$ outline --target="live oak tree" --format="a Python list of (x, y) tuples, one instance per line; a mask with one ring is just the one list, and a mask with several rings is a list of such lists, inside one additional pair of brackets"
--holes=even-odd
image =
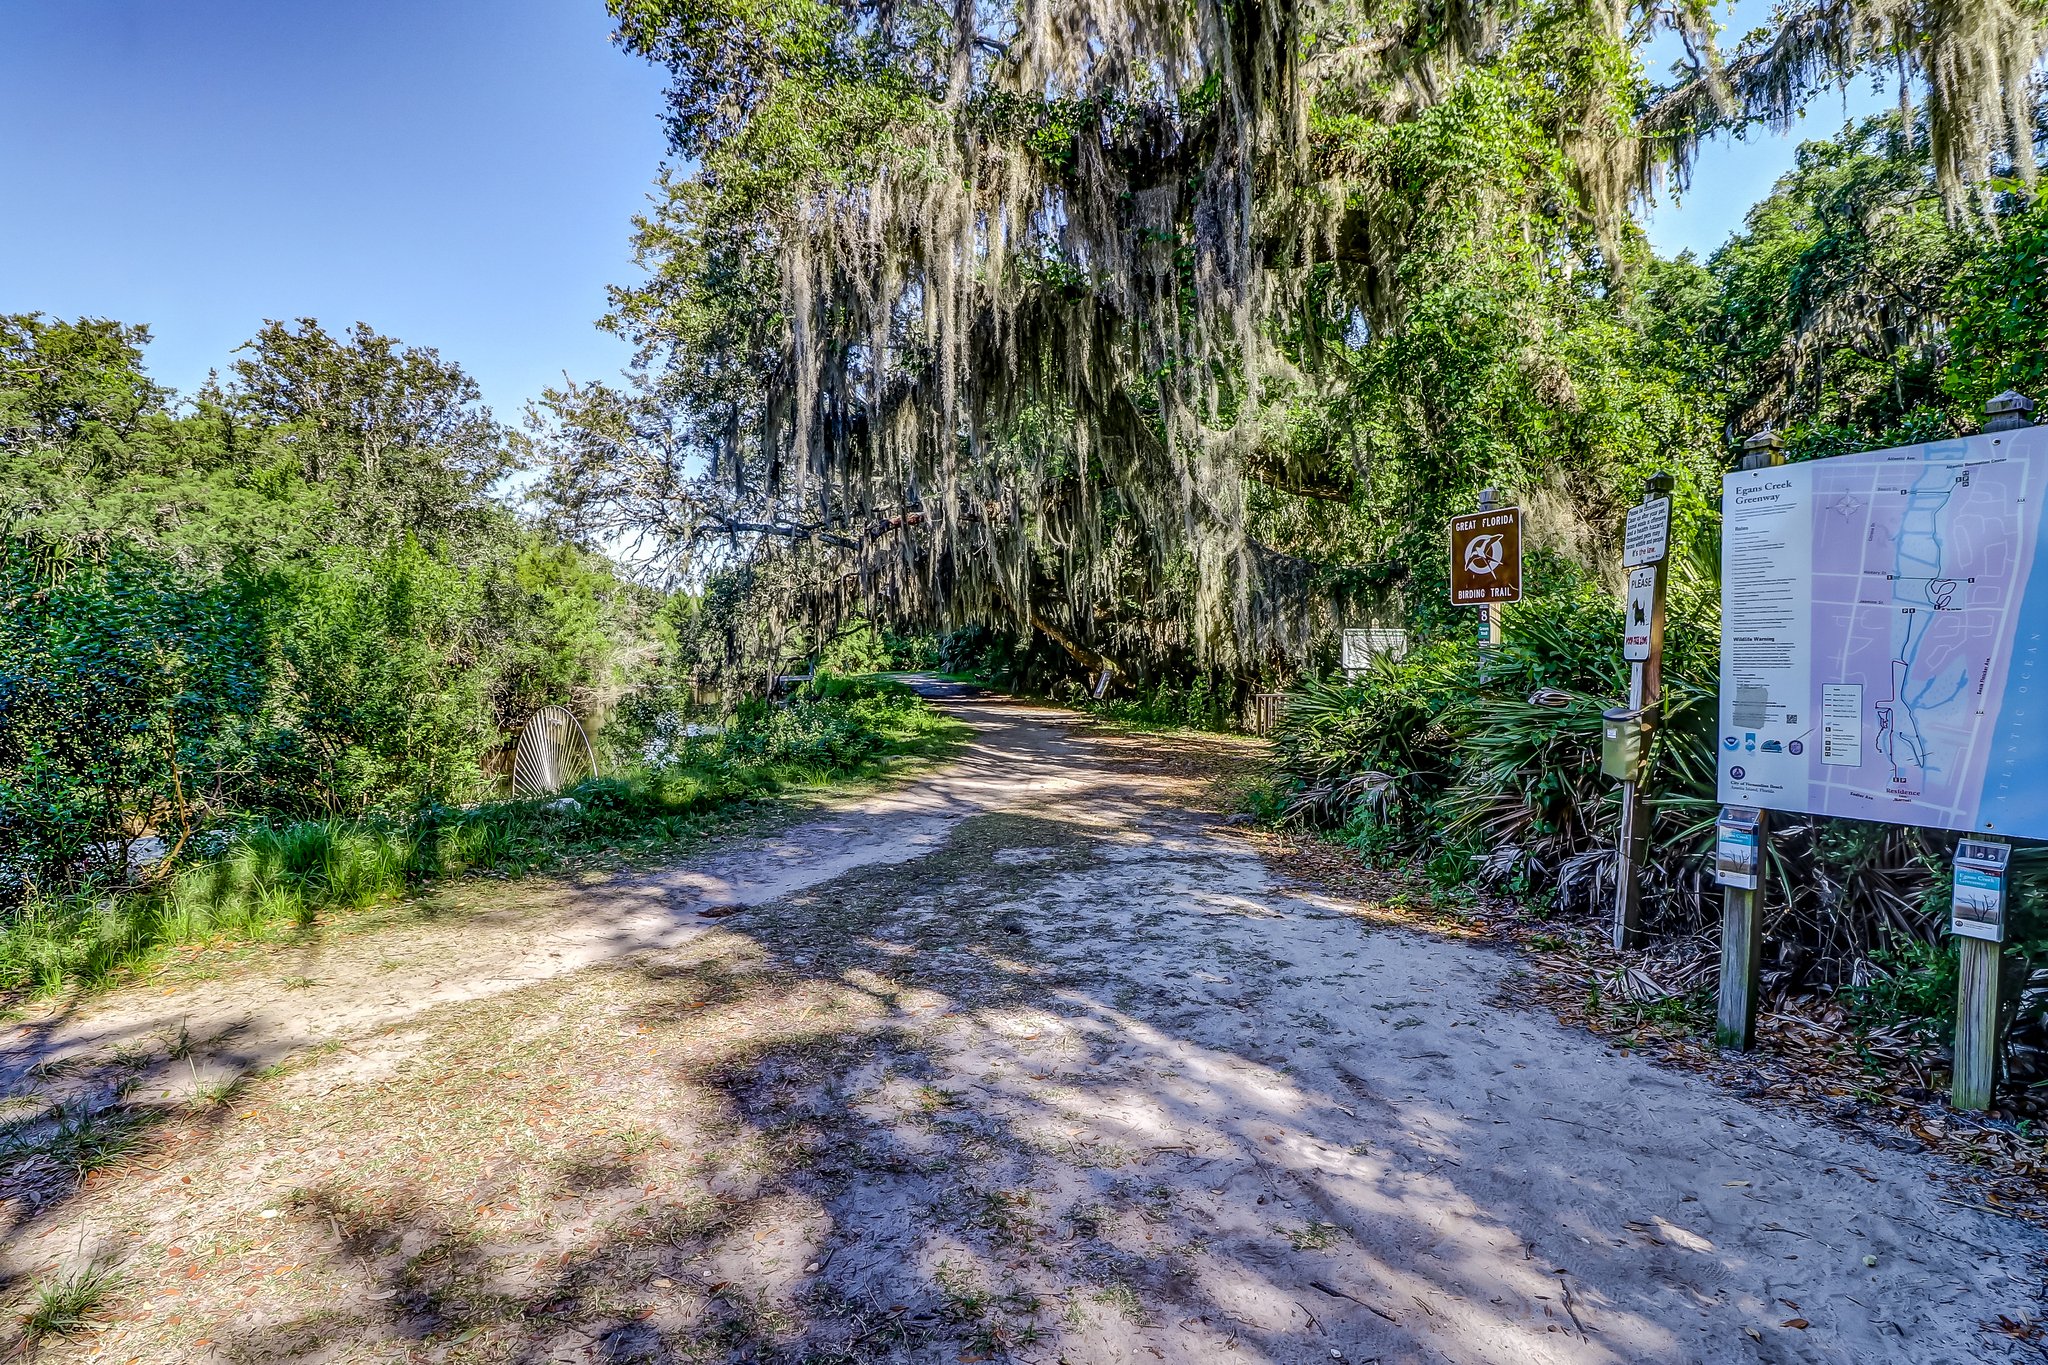
[[(1340, 600), (1384, 607), (1428, 564), (1437, 516), (1488, 480), (1529, 492), (1545, 539), (1583, 558), (1653, 462), (1704, 477), (1722, 437), (1639, 298), (1658, 278), (1629, 213), (1662, 171), (1683, 174), (1699, 141), (1721, 126), (1785, 122), (1827, 84), (1874, 70), (1923, 95), (1934, 196), (1948, 219), (1987, 212), (1990, 176), (2032, 177), (2024, 83), (2045, 36), (2036, 4), (1795, 3), (1724, 57), (1707, 6), (1687, 3), (1262, 3), (1000, 0), (945, 5), (781, 0), (613, 0), (621, 42), (671, 70), (670, 133), (679, 161), (637, 233), (645, 280), (616, 291), (611, 323), (640, 346), (635, 383), (562, 389), (541, 414), (557, 507), (577, 529), (640, 535), (644, 552), (696, 573), (747, 568), (759, 647), (779, 648), (789, 621), (826, 622), (856, 608), (906, 620), (1003, 622), (1046, 636), (1088, 669), (1300, 658)], [(1642, 44), (1667, 28), (1682, 33), (1694, 60), (1663, 87), (1641, 69)]]

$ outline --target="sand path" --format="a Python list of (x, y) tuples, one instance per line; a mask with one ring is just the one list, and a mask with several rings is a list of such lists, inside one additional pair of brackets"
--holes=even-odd
[[(102, 1332), (48, 1348), (82, 1358), (658, 1360), (1625, 1362), (2035, 1359), (2039, 1351), (1984, 1328), (2041, 1315), (2041, 1234), (1961, 1200), (1940, 1166), (1747, 1103), (1493, 998), (1514, 956), (1360, 922), (1315, 888), (1283, 884), (1202, 796), (1183, 741), (1112, 739), (1077, 729), (1072, 715), (989, 700), (953, 699), (977, 737), (946, 771), (680, 866), (536, 899), (510, 884), (467, 912), (261, 955), (206, 979), (112, 995), (19, 1022), (0, 1055), (13, 1093), (113, 1086), (176, 1139), (59, 1197), (14, 1202), (5, 1274), (23, 1287), (94, 1253), (122, 1265), (126, 1284)], [(550, 1105), (607, 1125), (578, 1134), (533, 1123), (474, 1158), (480, 1183), (443, 1199), (437, 1115), (410, 1106), (419, 1075), (453, 1095), (494, 1057), (500, 1087), (557, 1065)], [(259, 1288), (204, 1293), (187, 1281), (203, 1247), (210, 1267), (283, 1266)], [(680, 1204), (685, 1190), (721, 1211), (657, 1238), (620, 1230)], [(201, 1122), (193, 1094), (237, 1077), (237, 1099)], [(388, 1121), (422, 1136), (396, 1158), (366, 1130)], [(597, 1161), (632, 1120), (641, 1145)], [(197, 1046), (177, 1057), (160, 1040), (180, 1025)], [(469, 1280), (437, 1280), (458, 1243)]]

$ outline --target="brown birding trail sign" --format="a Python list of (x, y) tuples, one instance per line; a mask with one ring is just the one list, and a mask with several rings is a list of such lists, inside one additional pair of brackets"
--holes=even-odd
[(1520, 601), (1522, 594), (1521, 514), (1517, 506), (1459, 515), (1450, 520), (1450, 570), (1451, 592), (1454, 604), (1475, 606)]

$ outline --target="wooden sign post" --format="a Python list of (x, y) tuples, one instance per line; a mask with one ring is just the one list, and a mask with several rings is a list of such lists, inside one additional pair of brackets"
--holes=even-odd
[(2001, 951), (2005, 929), (2007, 876), (2012, 846), (1997, 840), (1963, 839), (1955, 853), (1951, 932), (1957, 939), (1960, 960), (1958, 1010), (1954, 1046), (1951, 1102), (1957, 1109), (1980, 1110), (1989, 1109), (1995, 1088)]
[[(1481, 603), (1478, 613), (1478, 643), (1484, 659), (1490, 659), (1490, 652), (1500, 644), (1504, 633), (1501, 615), (1489, 601)], [(1520, 588), (1521, 560), (1519, 509), (1516, 509), (1513, 533), (1513, 584), (1518, 600)], [(1499, 509), (1498, 490), (1490, 486), (1480, 490), (1479, 505), (1481, 513), (1491, 513)]]
[(1724, 807), (1717, 822), (1715, 878), (1723, 887), (1721, 968), (1717, 996), (1716, 1043), (1723, 1048), (1748, 1051), (1754, 1040), (1761, 947), (1762, 903), (1770, 812), (1759, 808)]
[(1665, 570), (1669, 540), (1671, 475), (1660, 473), (1647, 478), (1643, 500), (1629, 511), (1622, 562), (1629, 573), (1629, 592), (1624, 629), (1624, 656), (1631, 670), (1627, 707), (1606, 713), (1606, 745), (1621, 756), (1602, 765), (1622, 780), (1616, 892), (1611, 942), (1618, 950), (1639, 947), (1643, 938), (1640, 923), (1640, 870), (1647, 856), (1650, 818), (1642, 806), (1638, 780), (1648, 744), (1649, 716), (1660, 699)]
[[(1753, 809), (1753, 874), (1747, 877), (1725, 875), (1717, 857), (1717, 879), (1723, 886), (1721, 961), (1717, 999), (1716, 1042), (1722, 1047), (1746, 1052), (1754, 1045), (1762, 940), (1761, 933), (1769, 847), (1769, 811)], [(1769, 430), (1747, 440), (1738, 468), (1749, 471), (1783, 464), (1783, 440)], [(1730, 812), (1746, 808), (1724, 808), (1724, 821)]]

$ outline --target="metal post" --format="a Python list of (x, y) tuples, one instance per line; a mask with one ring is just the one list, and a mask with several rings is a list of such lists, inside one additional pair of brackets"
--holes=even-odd
[[(1769, 811), (1759, 810), (1756, 839), (1757, 883), (1755, 889), (1724, 886), (1720, 975), (1717, 997), (1716, 1041), (1721, 1047), (1747, 1051), (1754, 1044), (1760, 977), (1764, 901), (1768, 875)], [(1767, 429), (1746, 441), (1738, 468), (1751, 471), (1784, 463), (1783, 440), (1776, 432)]]
[[(1611, 941), (1616, 949), (1638, 948), (1642, 942), (1640, 869), (1647, 858), (1650, 821), (1635, 780), (1625, 780), (1622, 784), (1616, 896)], [(1631, 662), (1627, 707), (1633, 712), (1655, 707), (1661, 695), (1661, 631), (1657, 631), (1647, 660)], [(1671, 475), (1660, 472), (1647, 478), (1642, 503), (1668, 497), (1674, 485)], [(1655, 575), (1655, 610), (1661, 614), (1665, 568), (1662, 558), (1651, 565)]]

